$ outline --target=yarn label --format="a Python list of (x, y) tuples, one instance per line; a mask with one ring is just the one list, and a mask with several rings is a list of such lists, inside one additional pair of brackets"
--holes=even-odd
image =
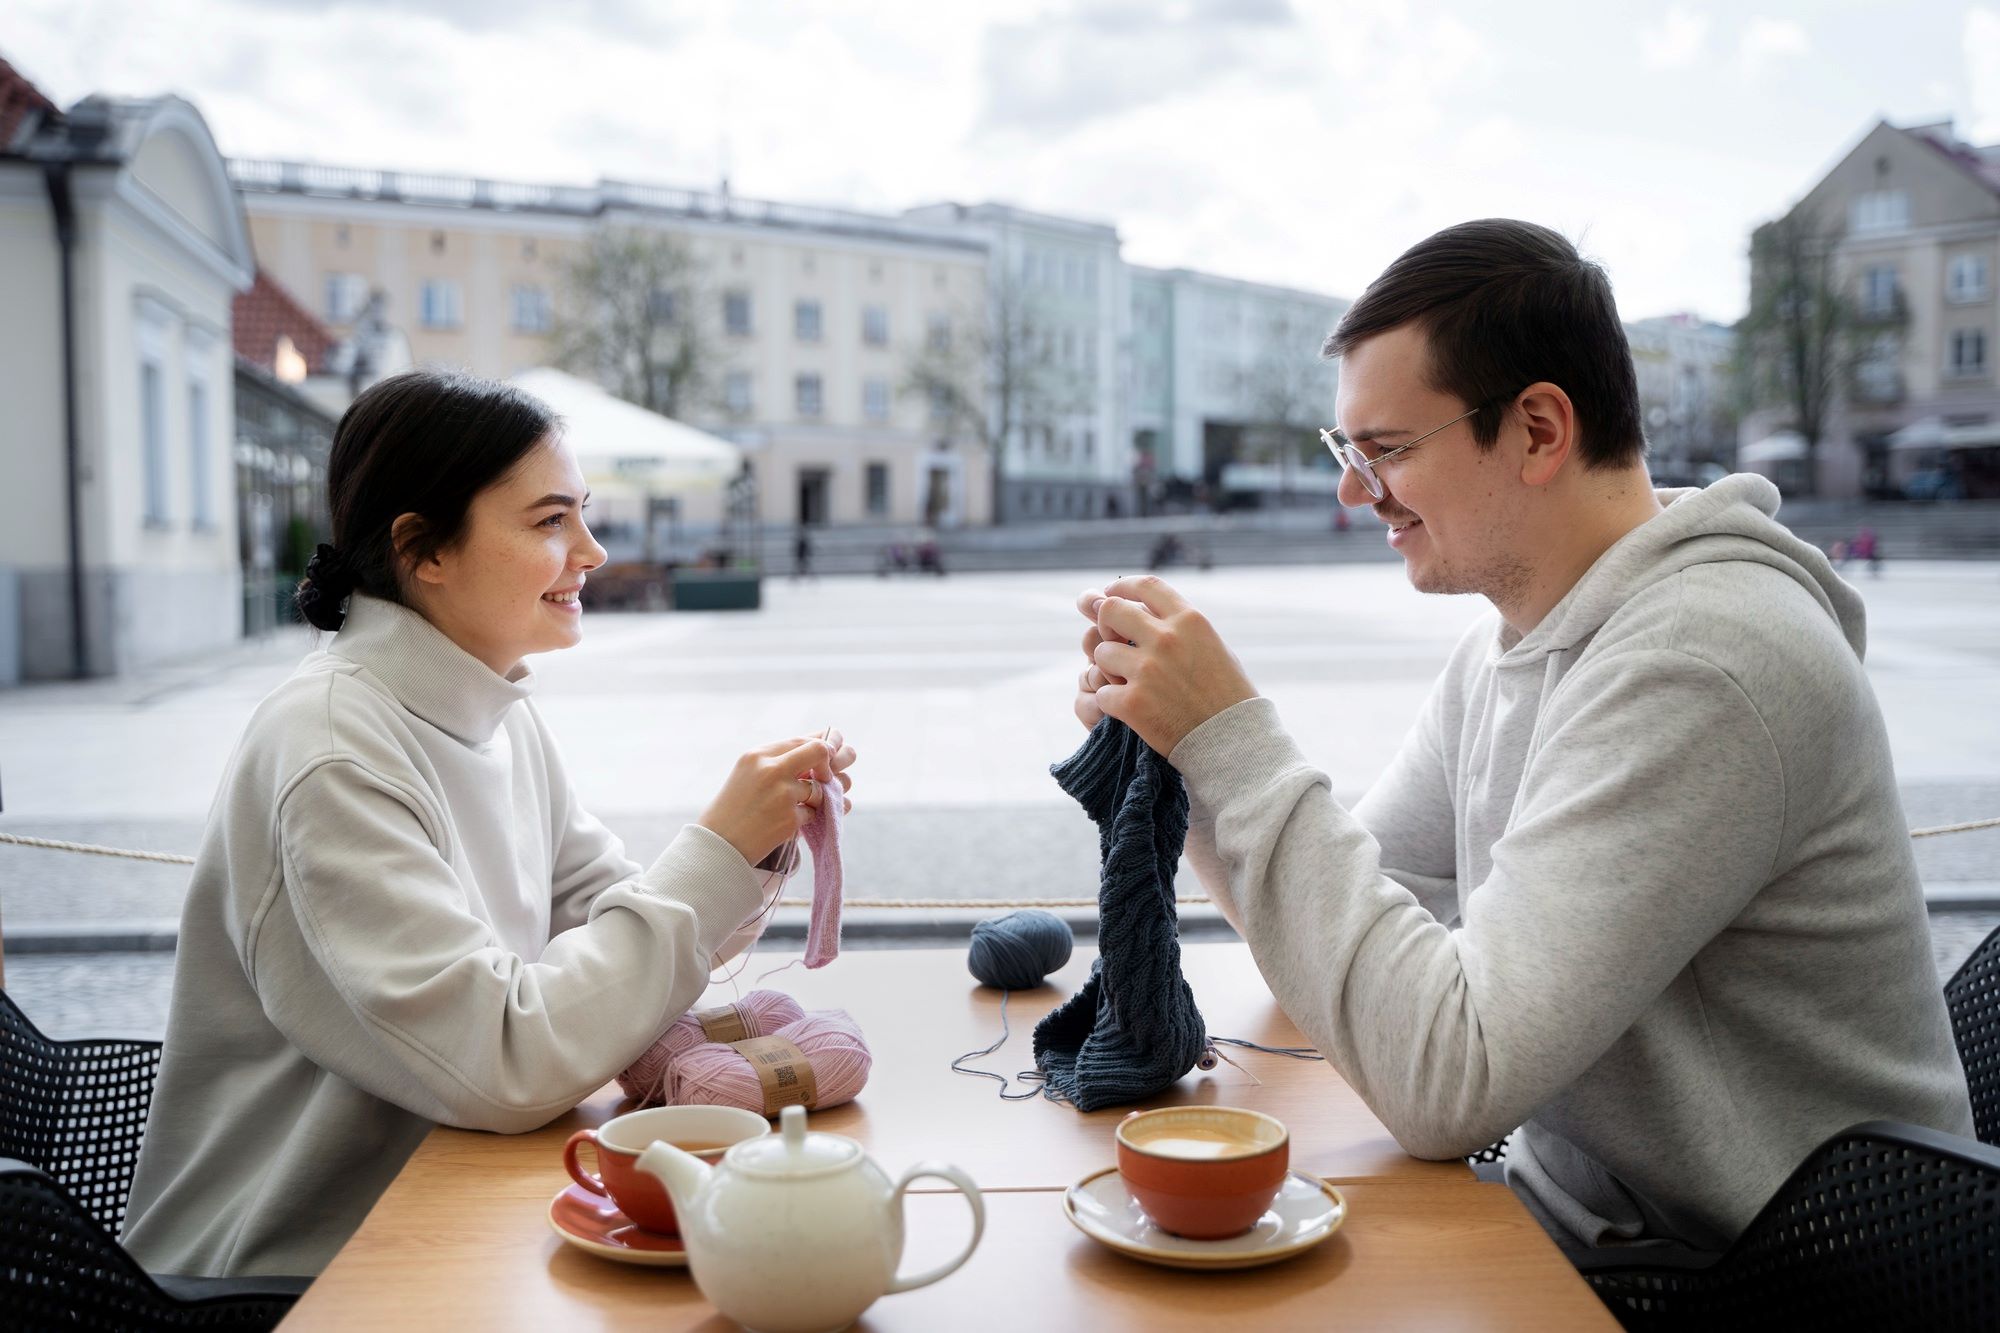
[(764, 1114), (775, 1115), (787, 1105), (813, 1106), (817, 1099), (817, 1088), (812, 1068), (805, 1054), (789, 1040), (772, 1035), (729, 1043), (748, 1060), (760, 1079), (764, 1098)]
[(739, 1042), (752, 1037), (752, 1029), (747, 1016), (737, 1003), (696, 1011), (693, 1016), (702, 1028), (706, 1041), (727, 1044)]

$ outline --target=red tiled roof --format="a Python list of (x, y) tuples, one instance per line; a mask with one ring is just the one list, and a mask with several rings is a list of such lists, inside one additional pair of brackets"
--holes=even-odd
[(0, 150), (4, 150), (22, 121), (32, 112), (56, 113), (59, 109), (26, 78), (0, 56)]
[(337, 342), (333, 335), (265, 271), (259, 268), (252, 289), (236, 296), (232, 304), (233, 344), (237, 355), (267, 370), (274, 369), (279, 336), (288, 336), (298, 353), (305, 358), (310, 373), (323, 373), (328, 355)]

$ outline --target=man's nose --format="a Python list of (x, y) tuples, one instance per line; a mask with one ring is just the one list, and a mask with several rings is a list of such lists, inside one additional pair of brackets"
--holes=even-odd
[(1336, 494), (1338, 500), (1346, 507), (1359, 507), (1375, 504), (1376, 500), (1363, 483), (1356, 469), (1343, 467)]

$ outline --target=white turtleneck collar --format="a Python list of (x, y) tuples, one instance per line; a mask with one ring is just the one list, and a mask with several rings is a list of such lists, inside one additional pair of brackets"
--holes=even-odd
[(416, 610), (357, 592), (349, 598), (345, 622), (327, 650), (365, 667), (412, 713), (467, 744), (484, 744), (491, 740), (509, 709), (532, 693), (536, 677), (526, 663), (518, 663), (504, 678), (460, 647)]

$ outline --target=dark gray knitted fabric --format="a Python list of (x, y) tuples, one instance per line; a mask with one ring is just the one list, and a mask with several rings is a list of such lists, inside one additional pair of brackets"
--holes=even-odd
[(1188, 825), (1188, 797), (1181, 775), (1127, 726), (1107, 716), (1074, 755), (1050, 769), (1060, 785), (1099, 826), (1101, 859), (1099, 959), (1081, 990), (1037, 1024), (1033, 1042), (1036, 1061), (1051, 1091), (1085, 1111), (1141, 1100), (1159, 1093), (1192, 1069), (1207, 1047), (1206, 1027), (1181, 972), (1174, 880)]

